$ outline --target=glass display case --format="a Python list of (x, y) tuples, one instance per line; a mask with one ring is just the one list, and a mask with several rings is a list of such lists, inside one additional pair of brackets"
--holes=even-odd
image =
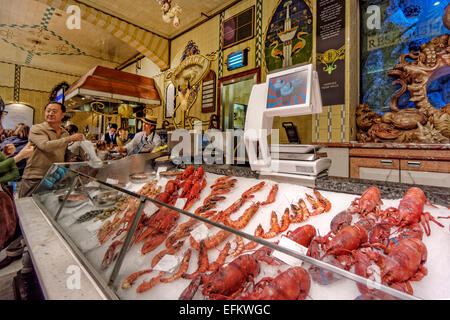
[[(342, 214), (336, 219), (341, 210), (336, 204), (338, 198), (355, 196), (327, 192), (322, 194), (305, 187), (251, 178), (219, 175), (204, 171), (201, 166), (178, 169), (170, 162), (158, 162), (139, 155), (104, 163), (94, 169), (86, 163), (54, 164), (33, 194), (33, 199), (48, 217), (101, 288), (108, 292), (111, 298), (128, 299), (390, 299), (433, 299), (433, 283), (413, 285), (415, 292), (408, 295), (408, 284), (403, 281), (387, 280), (396, 270), (387, 265), (395, 256), (382, 253), (379, 246), (369, 246), (363, 218), (346, 224)], [(316, 210), (304, 201), (293, 201), (292, 194), (296, 197), (328, 198), (331, 208), (315, 203)], [(337, 242), (344, 229), (355, 238), (356, 246), (341, 247)], [(409, 278), (416, 277), (424, 265), (433, 273), (437, 261), (421, 261)], [(334, 234), (328, 232), (337, 225), (342, 228)], [(442, 252), (448, 252), (448, 244), (442, 243)], [(442, 229), (433, 227), (432, 232), (439, 233)], [(307, 217), (304, 206), (311, 208)]]

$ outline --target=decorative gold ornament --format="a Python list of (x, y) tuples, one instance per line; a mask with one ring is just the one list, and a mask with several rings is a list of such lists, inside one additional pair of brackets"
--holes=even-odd
[(339, 60), (343, 60), (345, 57), (345, 45), (342, 46), (342, 47), (337, 50), (335, 49), (330, 49), (328, 50), (323, 53), (318, 53), (317, 56), (317, 62), (321, 64), (324, 64), (323, 71), (325, 71), (329, 73), (327, 74), (331, 74), (337, 67), (335, 63)]
[(130, 118), (134, 112), (132, 107), (131, 107), (127, 104), (121, 104), (118, 109), (118, 113), (121, 117), (126, 118)]

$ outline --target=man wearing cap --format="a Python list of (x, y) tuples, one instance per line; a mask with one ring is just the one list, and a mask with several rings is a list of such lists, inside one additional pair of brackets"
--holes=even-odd
[(155, 132), (157, 121), (157, 117), (147, 117), (143, 119), (143, 131), (137, 133), (131, 141), (122, 147), (118, 148), (118, 152), (123, 153), (127, 153), (127, 155), (132, 155), (140, 153), (147, 153), (152, 151), (159, 147), (161, 143), (161, 139)]

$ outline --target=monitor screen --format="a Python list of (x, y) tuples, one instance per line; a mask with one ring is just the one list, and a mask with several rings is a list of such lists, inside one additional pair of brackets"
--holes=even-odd
[(268, 91), (266, 107), (269, 109), (297, 105), (301, 105), (307, 103), (308, 71), (304, 69), (302, 70), (288, 73), (268, 79)]

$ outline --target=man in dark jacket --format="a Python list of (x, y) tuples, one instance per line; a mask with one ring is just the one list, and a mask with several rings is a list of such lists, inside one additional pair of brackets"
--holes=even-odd
[(112, 144), (116, 145), (117, 143), (117, 128), (118, 128), (117, 124), (114, 124), (114, 123), (110, 125), (109, 132), (105, 133), (103, 141), (104, 140), (106, 141), (108, 145), (112, 143)]

